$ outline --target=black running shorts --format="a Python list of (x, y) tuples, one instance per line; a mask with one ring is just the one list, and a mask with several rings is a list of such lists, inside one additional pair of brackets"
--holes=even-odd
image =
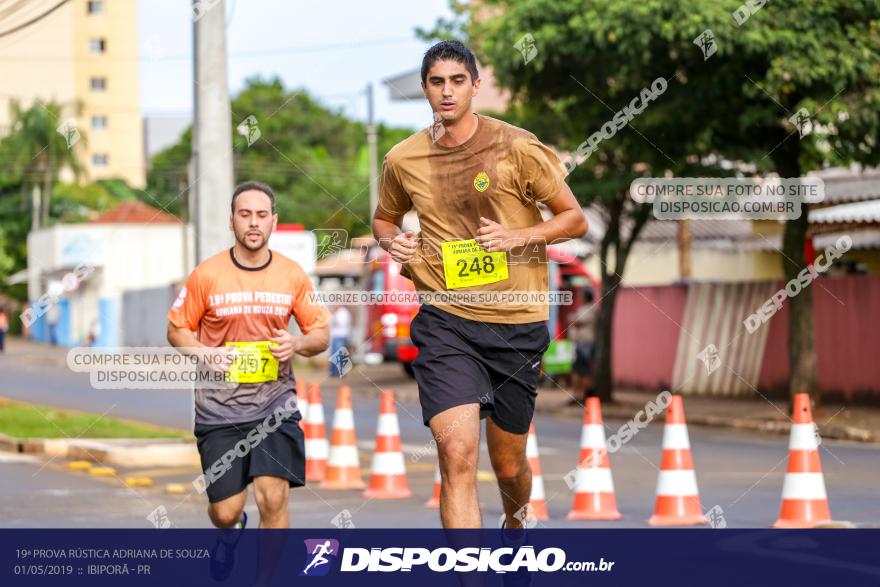
[(465, 319), (428, 305), (423, 305), (411, 324), (411, 337), (419, 352), (412, 365), (417, 382), (425, 426), (437, 414), (459, 405), (480, 403), (480, 418), (490, 416), (502, 430), (517, 434), (527, 434), (533, 416), (541, 361), (550, 341), (547, 322), (519, 324), (488, 323)]
[(214, 503), (236, 495), (247, 487), (256, 476), (272, 476), (287, 479), (291, 488), (305, 485), (305, 455), (304, 434), (299, 425), (300, 415), (296, 412), (282, 421), (279, 427), (270, 431), (274, 424), (272, 420), (262, 420), (253, 422), (217, 425), (196, 424), (194, 429), (204, 477), (202, 482), (196, 482), (197, 486), (205, 487), (210, 502)]

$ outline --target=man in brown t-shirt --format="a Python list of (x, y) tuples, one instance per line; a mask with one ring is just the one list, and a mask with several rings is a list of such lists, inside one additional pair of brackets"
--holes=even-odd
[[(379, 201), (373, 220), (374, 235), (420, 292), (434, 294), (411, 323), (411, 336), (420, 353), (413, 364), (425, 421), (437, 441), (441, 473), (441, 521), (445, 527), (481, 527), (481, 518), (475, 489), (481, 418), (487, 417), (487, 441), (509, 528), (521, 528), (531, 491), (531, 474), (525, 452), (527, 434), (534, 410), (538, 370), (549, 341), (547, 300), (537, 299), (549, 289), (545, 243), (581, 237), (587, 231), (586, 219), (566, 183), (559, 159), (530, 132), (471, 111), (480, 83), (473, 54), (459, 42), (441, 42), (426, 51), (421, 71), (423, 89), (434, 113), (435, 125), (397, 144), (385, 158)], [(420, 234), (400, 230), (404, 213), (414, 208), (419, 218)], [(555, 216), (543, 222), (537, 203), (544, 203)]]

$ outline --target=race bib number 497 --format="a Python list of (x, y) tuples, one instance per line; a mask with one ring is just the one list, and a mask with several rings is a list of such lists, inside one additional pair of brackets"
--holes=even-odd
[(278, 361), (269, 350), (269, 346), (277, 344), (269, 341), (258, 341), (256, 342), (227, 342), (226, 346), (234, 347), (236, 358), (226, 375), (226, 381), (237, 383), (257, 383), (269, 381), (274, 381), (278, 379)]
[(494, 283), (508, 279), (507, 252), (486, 252), (474, 239), (445, 242), (441, 244), (445, 280), (447, 289), (453, 289)]

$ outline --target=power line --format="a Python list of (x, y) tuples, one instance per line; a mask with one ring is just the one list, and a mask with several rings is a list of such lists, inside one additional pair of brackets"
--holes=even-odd
[(59, 3), (45, 12), (22, 24), (0, 33), (0, 38), (10, 35), (36, 23), (54, 12), (63, 5), (67, 3), (70, 0), (61, 0)]
[[(367, 46), (373, 46), (411, 42), (422, 42), (414, 37), (397, 37), (329, 44), (261, 49), (231, 53), (227, 57), (231, 59), (258, 57), (270, 55), (284, 55), (322, 51), (357, 49)], [(102, 55), (86, 56), (41, 56), (29, 57), (25, 56), (7, 57), (0, 57), (0, 61), (71, 61), (75, 60), (86, 61), (153, 61), (192, 60), (192, 53), (177, 53), (165, 55), (140, 55), (127, 57)], [(62, 4), (68, 0), (63, 0)]]

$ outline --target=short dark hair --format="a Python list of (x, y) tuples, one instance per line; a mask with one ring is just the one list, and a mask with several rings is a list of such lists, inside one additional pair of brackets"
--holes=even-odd
[(428, 71), (437, 61), (450, 60), (464, 64), (471, 76), (472, 83), (479, 79), (475, 56), (468, 47), (459, 41), (451, 40), (438, 42), (428, 49), (424, 55), (421, 68), (421, 79), (423, 83), (426, 83)]
[(246, 191), (255, 190), (263, 192), (264, 194), (268, 196), (271, 202), (271, 208), (273, 215), (276, 211), (275, 196), (271, 187), (264, 183), (256, 181), (247, 181), (240, 184), (236, 187), (232, 196), (231, 205), (231, 212), (235, 214), (235, 201), (240, 194)]

